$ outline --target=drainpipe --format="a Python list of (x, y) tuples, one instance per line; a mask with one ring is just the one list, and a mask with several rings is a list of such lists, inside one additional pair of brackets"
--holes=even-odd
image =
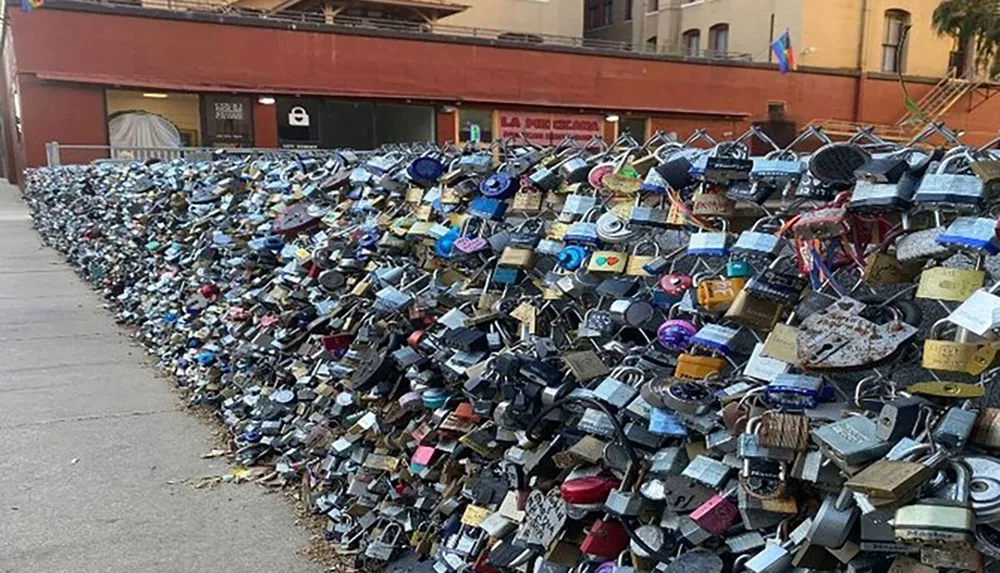
[(861, 122), (864, 108), (864, 87), (866, 82), (867, 72), (867, 45), (870, 15), (870, 0), (862, 0), (860, 31), (859, 38), (857, 63), (858, 75), (855, 99), (854, 121)]

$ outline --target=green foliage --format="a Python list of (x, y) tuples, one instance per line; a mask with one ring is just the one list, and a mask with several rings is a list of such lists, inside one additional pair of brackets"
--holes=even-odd
[(937, 33), (955, 38), (961, 49), (968, 49), (970, 42), (974, 43), (976, 50), (976, 65), (979, 70), (989, 71), (992, 77), (1000, 70), (995, 64), (996, 56), (1000, 47), (1000, 0), (943, 0), (934, 11), (932, 21)]

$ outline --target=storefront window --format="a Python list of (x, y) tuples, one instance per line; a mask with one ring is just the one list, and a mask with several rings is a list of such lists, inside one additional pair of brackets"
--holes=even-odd
[(471, 140), (471, 135), (474, 130), (474, 126), (479, 129), (479, 141), (483, 143), (489, 143), (493, 141), (492, 126), (492, 113), (490, 110), (478, 109), (463, 109), (458, 110), (459, 132), (459, 142), (467, 142)]
[(647, 119), (643, 117), (624, 117), (620, 120), (619, 129), (619, 133), (625, 133), (626, 131), (631, 134), (631, 136), (639, 142), (642, 143), (646, 137), (646, 127)]
[(199, 146), (203, 144), (200, 100), (197, 94), (169, 92), (116, 90), (107, 90), (105, 94), (110, 144), (117, 147), (162, 147)]

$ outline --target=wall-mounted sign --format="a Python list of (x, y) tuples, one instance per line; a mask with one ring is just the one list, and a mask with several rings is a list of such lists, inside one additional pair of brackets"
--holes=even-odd
[(595, 135), (602, 136), (602, 120), (600, 116), (565, 114), (556, 114), (509, 111), (499, 111), (499, 137), (504, 138), (513, 138), (523, 133), (531, 142), (541, 145), (550, 145), (557, 144), (568, 135), (578, 142), (585, 143)]
[(315, 149), (319, 147), (322, 139), (320, 116), (321, 118), (322, 100), (307, 98), (290, 98), (281, 97), (276, 98), (275, 113), (277, 114), (279, 145), (284, 148)]
[(203, 140), (206, 145), (218, 147), (253, 147), (253, 141), (252, 102), (249, 96), (208, 94), (202, 96)]

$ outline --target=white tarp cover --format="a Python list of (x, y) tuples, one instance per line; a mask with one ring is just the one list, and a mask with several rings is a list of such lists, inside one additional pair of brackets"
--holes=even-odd
[(181, 137), (175, 125), (164, 117), (143, 111), (131, 111), (115, 115), (108, 123), (110, 146), (115, 147), (153, 147), (168, 148), (181, 146)]

